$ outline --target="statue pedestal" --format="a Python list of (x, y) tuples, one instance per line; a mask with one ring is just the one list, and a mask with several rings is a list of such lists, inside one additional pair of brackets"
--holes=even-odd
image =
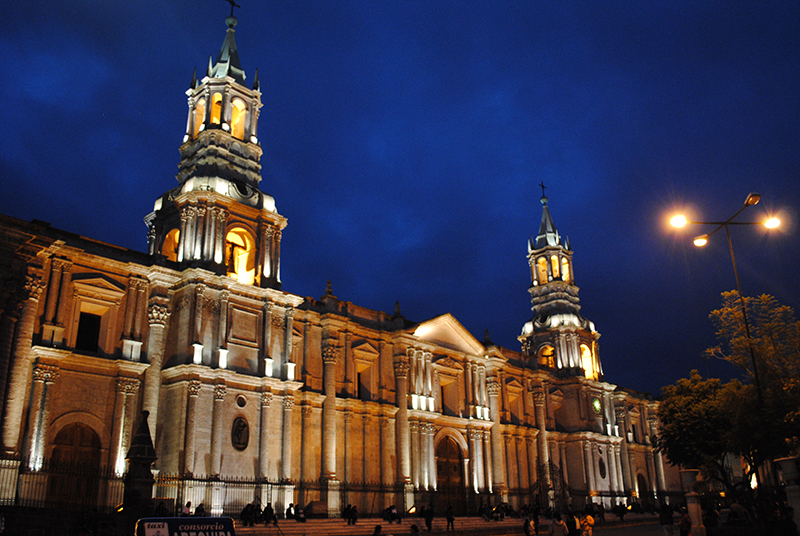
[(691, 530), (692, 536), (706, 536), (706, 531), (703, 524), (699, 493), (695, 491), (699, 470), (693, 469), (679, 471), (680, 472), (684, 488), (690, 491), (686, 495), (687, 509), (692, 523)]

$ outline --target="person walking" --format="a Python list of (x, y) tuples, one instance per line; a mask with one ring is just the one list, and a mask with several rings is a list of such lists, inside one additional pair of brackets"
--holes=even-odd
[(568, 536), (569, 530), (567, 526), (564, 522), (560, 513), (556, 512), (553, 516), (548, 532), (548, 536)]
[(666, 504), (662, 504), (659, 514), (659, 520), (664, 536), (674, 536), (674, 518), (672, 510), (670, 506)]
[(446, 531), (450, 531), (450, 530), (454, 531), (454, 521), (455, 517), (452, 505), (448, 505), (445, 513), (447, 525), (446, 526)]

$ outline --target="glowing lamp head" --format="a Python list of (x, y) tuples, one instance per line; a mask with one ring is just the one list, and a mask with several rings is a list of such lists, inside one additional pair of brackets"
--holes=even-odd
[(764, 226), (770, 229), (772, 229), (777, 228), (780, 224), (780, 220), (777, 218), (773, 217), (764, 222)]
[(694, 245), (697, 247), (702, 247), (706, 245), (708, 241), (708, 236), (709, 235), (705, 234), (697, 237), (693, 240)]
[(670, 221), (670, 224), (674, 227), (679, 228), (683, 227), (688, 223), (686, 219), (683, 215), (677, 215), (673, 217), (672, 217)]
[(753, 206), (759, 203), (761, 196), (759, 193), (754, 192), (749, 194), (745, 201), (745, 206)]

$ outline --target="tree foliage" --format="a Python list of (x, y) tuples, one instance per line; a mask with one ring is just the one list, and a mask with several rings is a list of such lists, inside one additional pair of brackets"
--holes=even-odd
[[(745, 332), (739, 295), (735, 292), (724, 292), (722, 307), (710, 314), (720, 345), (706, 350), (707, 355), (730, 361), (740, 367), (748, 377), (753, 378), (753, 359), (749, 350), (752, 343), (762, 396), (760, 400), (755, 385), (734, 380), (724, 384), (720, 379), (704, 379), (694, 370), (690, 376), (662, 389), (662, 401), (657, 412), (661, 424), (656, 444), (671, 463), (700, 469), (706, 478), (719, 481), (732, 491), (740, 484), (748, 482), (766, 460), (787, 455), (797, 448), (800, 435), (800, 326), (791, 307), (782, 305), (769, 294), (745, 299), (750, 329), (750, 341)], [(744, 478), (737, 483), (731, 478), (730, 454), (741, 457), (746, 463)]]
[[(729, 361), (744, 370), (749, 377), (753, 377), (754, 360), (750, 352), (750, 343), (753, 350), (762, 396), (762, 420), (769, 423), (772, 435), (779, 435), (786, 443), (789, 449), (798, 449), (800, 434), (800, 323), (797, 319), (793, 308), (780, 304), (773, 296), (766, 294), (753, 298), (744, 297), (750, 328), (750, 342), (745, 331), (740, 298), (736, 291), (722, 293), (723, 302), (721, 308), (711, 312), (710, 317), (717, 330), (716, 334), (720, 344), (705, 351), (707, 355)], [(787, 451), (773, 445), (773, 450)]]

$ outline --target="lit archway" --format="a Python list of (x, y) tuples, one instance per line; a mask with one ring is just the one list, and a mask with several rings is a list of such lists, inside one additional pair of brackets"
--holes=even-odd
[(239, 227), (230, 230), (226, 236), (226, 259), (227, 275), (238, 280), (241, 284), (253, 284), (255, 281), (256, 265), (255, 244), (253, 237), (248, 231)]
[(554, 353), (554, 347), (550, 345), (544, 345), (539, 349), (537, 357), (539, 365), (551, 368), (555, 368)]
[(162, 255), (166, 256), (168, 260), (178, 262), (178, 250), (180, 235), (180, 230), (176, 228), (169, 231), (165, 237), (161, 250)]
[(222, 103), (222, 93), (214, 93), (212, 97), (211, 106), (211, 112), (210, 123), (219, 125), (221, 123)]
[(232, 101), (231, 134), (235, 137), (240, 139), (244, 139), (246, 112), (246, 106), (243, 100), (237, 98)]
[(590, 348), (586, 344), (582, 344), (580, 347), (581, 353), (582, 367), (584, 370), (584, 375), (587, 379), (598, 380), (598, 373), (597, 369), (594, 364), (594, 359)]
[(196, 138), (201, 131), (204, 123), (205, 117), (206, 107), (206, 103), (205, 99), (200, 98), (194, 108), (192, 121), (193, 123), (193, 138)]

